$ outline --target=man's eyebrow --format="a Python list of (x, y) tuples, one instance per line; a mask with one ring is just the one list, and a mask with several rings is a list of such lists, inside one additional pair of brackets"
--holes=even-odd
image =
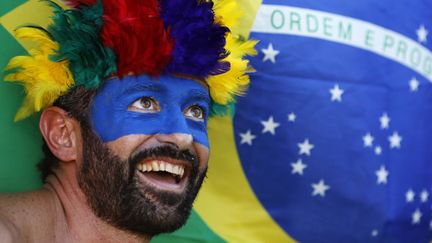
[(127, 88), (122, 92), (122, 95), (125, 95), (134, 94), (138, 92), (147, 91), (159, 91), (162, 89), (160, 85), (158, 84), (134, 84), (134, 85)]
[(189, 95), (188, 95), (190, 99), (196, 99), (201, 100), (209, 104), (210, 104), (210, 98), (209, 93), (200, 89), (192, 89), (189, 93)]

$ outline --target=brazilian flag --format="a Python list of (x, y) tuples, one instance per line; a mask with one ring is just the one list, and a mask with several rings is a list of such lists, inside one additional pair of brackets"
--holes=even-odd
[[(235, 149), (232, 120), (228, 117), (212, 119), (209, 124), (209, 134), (211, 142), (211, 155), (208, 176), (195, 204), (193, 212), (186, 225), (176, 232), (156, 237), (152, 242), (280, 242), (292, 241), (286, 234), (271, 218), (261, 206), (251, 189), (243, 172)], [(42, 186), (36, 166), (43, 155), (41, 150), (42, 140), (38, 127), (39, 116), (35, 115), (20, 122), (13, 122), (14, 115), (20, 106), (25, 94), (23, 88), (3, 81), (4, 72), (0, 74), (0, 96), (2, 100), (0, 104), (0, 193), (19, 192), (38, 189)], [(49, 23), (50, 10), (44, 3), (37, 0), (0, 1), (0, 70), (4, 69), (11, 57), (25, 54), (27, 49), (31, 48), (31, 43), (22, 42), (15, 39), (13, 33), (17, 27), (28, 24), (35, 24), (46, 27)], [(261, 2), (260, 0), (239, 0), (246, 13), (238, 30), (245, 36), (249, 34), (257, 10)], [(220, 192), (224, 193), (224, 197), (219, 197)], [(264, 227), (254, 227), (258, 225), (268, 225)]]

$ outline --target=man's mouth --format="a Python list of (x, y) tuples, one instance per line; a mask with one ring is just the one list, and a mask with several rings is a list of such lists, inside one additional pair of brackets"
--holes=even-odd
[(190, 173), (190, 166), (184, 162), (167, 160), (163, 159), (154, 159), (152, 160), (148, 160), (137, 164), (136, 168), (139, 172), (139, 178), (144, 181), (161, 190), (170, 191), (174, 191), (178, 192), (183, 190), (186, 184), (187, 179)]

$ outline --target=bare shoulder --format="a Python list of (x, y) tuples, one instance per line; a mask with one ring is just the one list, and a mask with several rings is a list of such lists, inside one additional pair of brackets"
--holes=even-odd
[(9, 219), (0, 212), (0, 242), (8, 243), (23, 242), (24, 242), (24, 238), (20, 231), (19, 230), (10, 219)]
[(24, 242), (23, 234), (20, 231), (13, 217), (15, 213), (16, 208), (19, 204), (19, 198), (11, 194), (2, 194), (0, 197), (0, 242)]
[(7, 242), (26, 242), (25, 239), (31, 239), (37, 242), (48, 242), (46, 237), (50, 233), (49, 229), (52, 225), (49, 215), (49, 204), (46, 199), (46, 193), (42, 189), (37, 191), (11, 194), (0, 194), (0, 243)]
[(32, 209), (32, 201), (34, 201), (32, 193), (15, 193), (13, 194), (0, 194), (0, 242), (25, 242), (26, 236), (27, 236), (25, 232), (29, 232), (29, 226), (31, 223), (31, 218), (32, 214), (28, 211)]

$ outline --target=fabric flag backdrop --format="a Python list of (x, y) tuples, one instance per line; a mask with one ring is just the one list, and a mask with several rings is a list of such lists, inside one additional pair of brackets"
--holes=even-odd
[[(334, 0), (273, 0), (255, 1), (241, 0), (242, 4), (248, 12), (242, 29), (246, 35), (257, 12), (250, 37), (261, 40), (257, 47), (260, 54), (251, 61), (256, 69), (248, 95), (239, 100), (233, 121), (227, 117), (214, 119), (209, 125), (212, 154), (209, 167), (209, 175), (195, 205), (195, 210), (186, 227), (174, 233), (156, 238), (154, 242), (424, 242), (432, 240), (431, 210), (432, 153), (429, 137), (432, 131), (432, 57), (431, 49), (432, 36), (428, 42), (428, 33), (432, 28), (432, 4), (425, 1), (377, 1), (368, 0), (353, 2)], [(15, 124), (11, 121), (23, 97), (21, 88), (0, 81), (1, 112), (0, 119), (0, 182), (0, 191), (21, 191), (41, 187), (34, 165), (41, 156), (40, 148), (41, 140), (37, 127), (38, 116)], [(43, 7), (39, 1), (22, 1), (0, 4), (0, 68), (4, 67), (9, 57), (25, 52), (26, 42), (19, 45), (10, 33), (16, 26), (26, 23), (44, 23)]]
[[(260, 7), (252, 29), (251, 37), (260, 40), (257, 48), (261, 54), (251, 61), (256, 70), (247, 96), (239, 100), (233, 126), (231, 131), (219, 136), (228, 143), (234, 137), (236, 150), (231, 149), (231, 144), (225, 145), (225, 154), (216, 154), (217, 160), (210, 164), (212, 171), (196, 206), (198, 212), (209, 226), (230, 242), (286, 242), (292, 240), (303, 242), (429, 242), (432, 238), (431, 206), (432, 154), (432, 56), (431, 52), (432, 38), (428, 34), (432, 29), (432, 1), (402, 1), (274, 0), (265, 0)], [(240, 169), (231, 158), (237, 156), (242, 163)], [(220, 205), (214, 206), (213, 201), (220, 201)], [(224, 181), (212, 180), (216, 176)], [(247, 183), (241, 181), (244, 177)]]

